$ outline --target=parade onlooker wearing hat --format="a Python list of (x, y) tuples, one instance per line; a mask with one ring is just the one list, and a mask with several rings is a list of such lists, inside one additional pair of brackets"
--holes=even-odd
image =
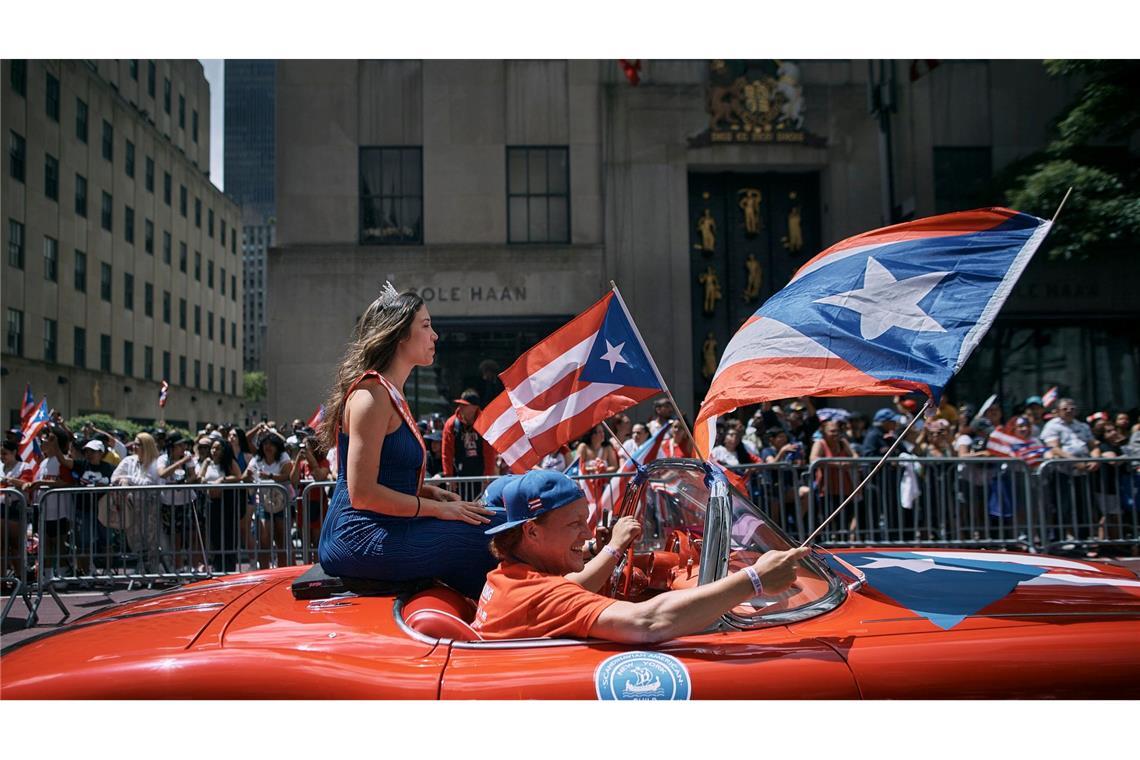
[(864, 437), (860, 453), (865, 457), (879, 458), (886, 454), (894, 440), (894, 436), (897, 425), (897, 415), (894, 410), (884, 407), (877, 410), (872, 419), (872, 424)]
[(496, 459), (497, 453), (482, 437), (474, 427), (475, 420), (480, 410), (481, 399), (477, 391), (468, 388), (454, 401), (457, 405), (455, 412), (446, 422), (442, 434), (442, 471), (445, 477), (470, 477), (489, 476), (497, 473)]
[(584, 492), (565, 474), (536, 469), (507, 484), (503, 492), (508, 521), (486, 532), (494, 536), (491, 549), (502, 562), (488, 574), (472, 627), (487, 639), (572, 636), (582, 638), (592, 637), (631, 643), (651, 643), (701, 631), (734, 606), (761, 593), (774, 594), (788, 587), (795, 578), (795, 562), (807, 554), (808, 548), (765, 552), (754, 564), (721, 580), (689, 589), (670, 591), (640, 603), (620, 601), (595, 593), (566, 576), (585, 570), (584, 544), (591, 536), (587, 526), (588, 508)]

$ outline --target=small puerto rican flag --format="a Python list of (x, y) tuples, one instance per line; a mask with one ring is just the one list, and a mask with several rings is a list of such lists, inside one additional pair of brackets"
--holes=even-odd
[(164, 408), (167, 402), (169, 383), (164, 379), (161, 383), (159, 393), (158, 404), (160, 408)]
[(541, 509), (543, 505), (540, 497), (536, 497), (528, 500), (528, 505), (529, 509), (533, 512)]
[(1051, 406), (1056, 402), (1058, 395), (1058, 386), (1054, 386), (1043, 394), (1042, 398), (1043, 406), (1047, 408)]

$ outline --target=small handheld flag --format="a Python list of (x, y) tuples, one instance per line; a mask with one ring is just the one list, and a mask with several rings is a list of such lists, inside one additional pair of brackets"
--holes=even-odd
[(163, 379), (160, 386), (158, 400), (158, 404), (160, 408), (164, 408), (167, 402), (169, 385), (167, 381)]
[(29, 382), (26, 386), (25, 392), (22, 400), (20, 413), (21, 427), (25, 426), (36, 410), (35, 400)]
[(40, 458), (38, 446), (38, 436), (43, 429), (50, 421), (50, 412), (45, 396), (23, 427), (20, 448), (20, 457), (25, 462), (38, 462)]
[(1058, 395), (1058, 386), (1053, 386), (1044, 393), (1042, 397), (1043, 407), (1048, 408), (1056, 402)]

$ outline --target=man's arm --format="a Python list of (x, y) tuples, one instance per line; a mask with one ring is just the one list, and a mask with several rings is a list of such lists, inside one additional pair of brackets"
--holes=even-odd
[[(590, 636), (627, 643), (655, 643), (704, 630), (732, 607), (757, 595), (748, 574), (741, 570), (711, 584), (664, 593), (642, 603), (616, 602), (603, 611), (590, 629)], [(779, 592), (789, 587), (795, 578), (795, 562), (808, 554), (808, 547), (783, 551), (770, 551), (761, 556), (752, 567), (760, 575), (766, 593)]]

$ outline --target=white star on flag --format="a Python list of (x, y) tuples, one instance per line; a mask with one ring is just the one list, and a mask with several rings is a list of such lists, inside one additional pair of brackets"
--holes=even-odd
[(860, 314), (860, 331), (863, 338), (869, 340), (877, 338), (893, 327), (919, 332), (946, 332), (945, 328), (927, 314), (918, 303), (951, 272), (937, 272), (920, 275), (899, 281), (881, 264), (872, 257), (867, 257), (863, 288), (835, 294), (814, 301), (851, 310)]
[(610, 366), (610, 371), (613, 372), (617, 364), (619, 363), (628, 365), (628, 361), (621, 356), (621, 351), (626, 343), (623, 342), (615, 346), (606, 339), (607, 352), (600, 357), (600, 360), (609, 362)]
[(856, 566), (860, 569), (877, 569), (896, 568), (905, 569), (918, 574), (932, 570), (941, 570), (955, 572), (977, 573), (982, 571), (977, 569), (963, 568), (944, 565), (937, 565), (933, 559), (907, 559), (879, 558), (866, 565)]

